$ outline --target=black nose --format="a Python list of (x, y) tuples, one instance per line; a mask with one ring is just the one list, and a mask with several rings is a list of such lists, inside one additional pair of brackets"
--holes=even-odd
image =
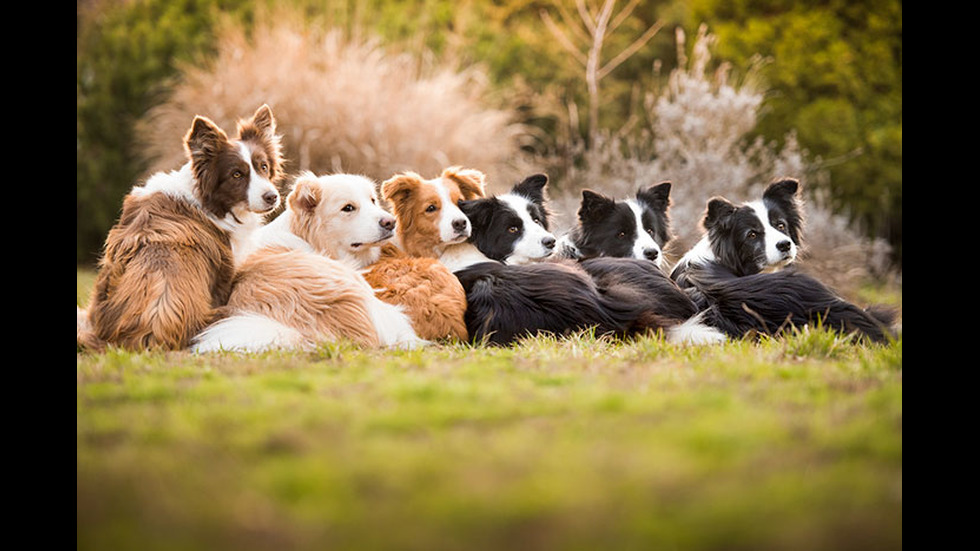
[(278, 198), (278, 193), (271, 191), (267, 191), (262, 195), (262, 199), (269, 205), (275, 204)]
[(452, 227), (457, 231), (464, 231), (467, 227), (467, 219), (457, 219), (452, 222)]
[(652, 261), (657, 259), (659, 255), (659, 251), (657, 249), (649, 248), (648, 249), (644, 249), (643, 253), (644, 257)]
[(386, 230), (393, 230), (396, 222), (395, 219), (386, 217), (381, 219), (379, 223), (382, 228)]
[(784, 240), (777, 243), (776, 248), (781, 252), (788, 252), (791, 248), (791, 242), (787, 240)]
[(553, 249), (556, 244), (556, 240), (553, 236), (549, 236), (542, 238), (542, 244), (545, 248), (549, 249)]

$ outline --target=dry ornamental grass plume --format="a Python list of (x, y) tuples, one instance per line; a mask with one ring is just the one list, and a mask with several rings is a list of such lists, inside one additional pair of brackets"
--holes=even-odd
[(289, 172), (356, 172), (380, 180), (405, 170), (434, 174), (451, 165), (477, 166), (507, 182), (512, 176), (511, 164), (518, 156), (523, 130), (507, 111), (489, 107), (484, 100), (487, 89), (485, 76), (475, 68), (460, 70), (423, 62), (412, 56), (385, 52), (376, 40), (347, 40), (340, 31), (309, 29), (287, 17), (265, 18), (276, 23), (260, 24), (248, 35), (239, 27), (230, 27), (221, 34), (216, 55), (204, 66), (187, 66), (167, 101), (150, 112), (141, 123), (142, 134), (155, 161), (153, 169), (172, 168), (179, 162), (181, 130), (195, 114), (205, 113), (215, 121), (229, 120), (243, 109), (266, 103), (273, 107), (281, 124)]
[(889, 250), (885, 241), (869, 239), (848, 225), (846, 215), (833, 213), (820, 192), (822, 179), (828, 177), (819, 167), (819, 160), (809, 159), (792, 132), (785, 136), (781, 147), (760, 138), (747, 139), (757, 124), (764, 93), (757, 80), (761, 58), (736, 81), (727, 63), (709, 71), (714, 36), (702, 25), (687, 58), (684, 33), (677, 30), (678, 67), (671, 72), (662, 90), (646, 93), (643, 117), (647, 123), (637, 132), (601, 133), (589, 149), (578, 144), (583, 163), (568, 170), (560, 195), (553, 195), (553, 209), (560, 214), (557, 224), (562, 229), (573, 224), (583, 188), (595, 189), (620, 198), (634, 194), (639, 187), (666, 180), (672, 181), (670, 214), (675, 237), (667, 251), (674, 259), (700, 238), (700, 222), (708, 198), (721, 195), (733, 201), (758, 200), (765, 186), (778, 177), (800, 178), (806, 188), (804, 206), (806, 217), (804, 260), (809, 271), (834, 287), (845, 290), (864, 278), (886, 276)]

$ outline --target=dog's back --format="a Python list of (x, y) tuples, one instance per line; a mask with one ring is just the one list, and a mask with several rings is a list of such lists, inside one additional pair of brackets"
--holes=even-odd
[(87, 349), (100, 350), (108, 343), (128, 349), (183, 349), (195, 334), (215, 319), (216, 311), (228, 298), (234, 269), (231, 247), (227, 234), (219, 229), (196, 207), (161, 192), (138, 197), (130, 194), (124, 201), (120, 221), (109, 231), (88, 313), (87, 328), (79, 327), (78, 343)]

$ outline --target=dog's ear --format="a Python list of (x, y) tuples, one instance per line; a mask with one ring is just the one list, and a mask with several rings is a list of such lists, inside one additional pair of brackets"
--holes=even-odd
[(277, 122), (268, 104), (264, 104), (256, 110), (251, 119), (246, 121), (242, 120), (238, 122), (238, 126), (239, 136), (243, 139), (247, 139), (246, 133), (255, 132), (272, 138), (276, 134)]
[(707, 230), (720, 224), (727, 220), (736, 210), (735, 205), (723, 198), (717, 197), (709, 200), (702, 223), (703, 227)]
[(799, 180), (791, 178), (785, 178), (769, 185), (763, 195), (763, 199), (780, 200), (792, 200), (797, 194), (800, 188)]
[(512, 193), (521, 195), (529, 199), (533, 202), (539, 205), (543, 205), (545, 201), (544, 192), (544, 188), (548, 181), (546, 174), (536, 174), (526, 178), (512, 188)]
[(614, 200), (601, 194), (585, 188), (582, 192), (582, 198), (578, 212), (578, 218), (583, 223), (599, 220), (606, 216), (615, 206)]
[(670, 200), (669, 195), (672, 184), (668, 180), (645, 189), (638, 190), (636, 195), (637, 199), (644, 202), (652, 209), (661, 213), (665, 213), (670, 205)]
[(304, 173), (295, 182), (292, 190), (287, 198), (287, 203), (290, 209), (296, 212), (305, 214), (313, 212), (320, 203), (322, 199), (321, 187), (317, 184), (315, 176), (309, 173)]
[(423, 182), (422, 177), (413, 172), (406, 172), (395, 176), (383, 182), (381, 186), (382, 197), (396, 208), (411, 196), (412, 192)]
[(190, 129), (184, 139), (185, 149), (192, 160), (198, 160), (210, 157), (218, 152), (220, 145), (228, 141), (227, 135), (212, 121), (206, 117), (200, 116), (196, 116), (193, 121)]
[(457, 203), (463, 213), (470, 221), (473, 228), (485, 228), (489, 225), (493, 210), (492, 205), (498, 200), (495, 198), (481, 198), (472, 200), (462, 200)]
[(485, 174), (478, 170), (472, 169), (465, 169), (458, 167), (451, 167), (444, 170), (440, 177), (449, 179), (455, 182), (459, 188), (464, 200), (471, 200), (485, 197), (485, 182), (486, 178)]

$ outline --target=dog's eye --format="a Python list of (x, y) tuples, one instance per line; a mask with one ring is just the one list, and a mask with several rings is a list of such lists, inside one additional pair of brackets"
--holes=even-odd
[(653, 229), (647, 229), (648, 234), (652, 237), (656, 234), (655, 233)]
[(233, 172), (232, 177), (236, 179), (240, 179), (243, 177), (243, 173), (240, 171), (237, 170)]
[(786, 223), (784, 222), (779, 222), (776, 226), (777, 229), (781, 231), (785, 231), (786, 229)]
[(516, 226), (511, 226), (508, 228), (508, 232), (514, 234), (514, 233), (518, 233), (520, 230), (520, 228)]
[(625, 239), (626, 235), (626, 233), (621, 231), (617, 234), (617, 238), (620, 239)]
[(758, 236), (757, 232), (753, 231), (749, 231), (747, 235), (747, 238), (750, 239), (756, 239)]
[(436, 211), (438, 207), (434, 204), (430, 204), (425, 210), (425, 212), (431, 213)]
[(541, 225), (541, 223), (540, 219), (536, 218), (534, 218), (533, 221), (534, 222), (539, 225)]
[(266, 172), (270, 171), (269, 170), (269, 166), (268, 164), (263, 162), (261, 165), (261, 169)]
[(340, 210), (343, 212), (352, 212), (357, 208), (352, 204), (347, 204)]

